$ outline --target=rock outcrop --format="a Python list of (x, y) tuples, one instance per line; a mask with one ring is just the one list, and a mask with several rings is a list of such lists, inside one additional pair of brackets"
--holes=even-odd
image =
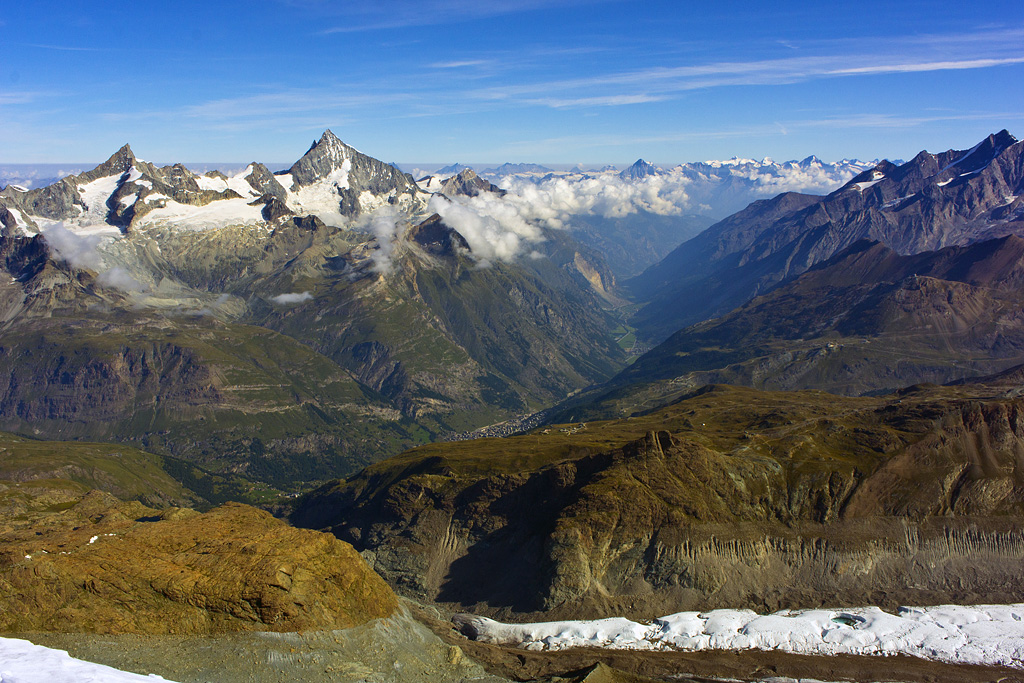
[(137, 503), (121, 503), (107, 494), (94, 491), (64, 510), (13, 521), (0, 537), (0, 630), (162, 634), (207, 634), (247, 630), (290, 631), (345, 628), (390, 615), (398, 607), (394, 594), (349, 545), (328, 535), (292, 528), (263, 511), (240, 504), (229, 504), (203, 514), (187, 509), (154, 510)]
[(460, 196), (475, 197), (483, 193), (490, 193), (500, 197), (505, 195), (506, 191), (480, 177), (471, 168), (467, 168), (441, 182), (441, 192), (448, 196)]

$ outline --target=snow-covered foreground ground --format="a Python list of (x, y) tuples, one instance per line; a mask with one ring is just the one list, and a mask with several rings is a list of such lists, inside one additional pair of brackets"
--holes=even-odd
[(874, 607), (839, 610), (786, 610), (763, 616), (748, 610), (717, 610), (706, 612), (681, 612), (643, 624), (623, 618), (526, 624), (504, 624), (487, 618), (462, 615), (456, 618), (464, 633), (482, 641), (537, 650), (553, 650), (580, 647), (598, 647), (618, 649), (669, 649), (692, 650), (721, 649), (770, 649), (812, 655), (858, 654), (863, 655), (887, 655), (902, 654), (953, 663), (1024, 667), (1024, 604), (966, 606), (904, 607), (891, 614)]
[(125, 672), (106, 666), (87, 662), (70, 657), (67, 652), (35, 645), (26, 640), (6, 638), (0, 638), (0, 683), (156, 683), (166, 681), (162, 677), (154, 675), (146, 676)]

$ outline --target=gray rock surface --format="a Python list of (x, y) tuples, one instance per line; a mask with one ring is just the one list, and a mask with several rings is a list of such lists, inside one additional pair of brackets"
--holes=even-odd
[(505, 683), (506, 679), (490, 675), (478, 664), (466, 657), (458, 646), (446, 644), (403, 609), (398, 615), (351, 629), (294, 633), (252, 633), (205, 637), (63, 634), (39, 634), (17, 635), (38, 644), (67, 650), (74, 657), (144, 674), (156, 674), (179, 683), (252, 683), (319, 683), (326, 680), (350, 683), (458, 683), (464, 681), (483, 683)]

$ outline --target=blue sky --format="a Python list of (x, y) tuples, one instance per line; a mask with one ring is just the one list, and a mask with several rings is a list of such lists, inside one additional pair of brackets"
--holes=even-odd
[(328, 126), (345, 141), (382, 160), (421, 164), (455, 162), (628, 163), (640, 157), (662, 164), (726, 157), (911, 158), (917, 151), (967, 147), (1002, 127), (1024, 138), (1024, 2), (732, 2), (540, 0), (378, 0), (372, 3), (306, 0), (152, 3), (41, 0), (0, 5), (0, 163), (97, 162), (128, 141), (138, 156), (153, 161), (291, 162)]

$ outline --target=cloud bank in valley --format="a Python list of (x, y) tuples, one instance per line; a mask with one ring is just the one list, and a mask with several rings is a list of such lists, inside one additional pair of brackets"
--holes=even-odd
[[(699, 213), (721, 219), (752, 201), (788, 191), (824, 194), (837, 188), (873, 163), (847, 162), (825, 164), (813, 158), (800, 163), (742, 160), (683, 165), (638, 179), (625, 177), (613, 172), (552, 175), (511, 175), (500, 178), (497, 184), (508, 192), (503, 198), (485, 192), (475, 197), (432, 198), (428, 207), (464, 236), (477, 259), (508, 261), (534, 249), (526, 247), (543, 241), (543, 229), (570, 229), (575, 217), (598, 216), (608, 219), (619, 219), (640, 213), (675, 216)], [(390, 253), (381, 241), (385, 258)]]
[(573, 215), (597, 215), (607, 218), (620, 218), (643, 211), (663, 215), (680, 215), (690, 210), (692, 204), (688, 189), (692, 182), (689, 178), (670, 175), (649, 176), (640, 180), (623, 179), (616, 174), (606, 173), (594, 176), (585, 175), (555, 176), (535, 182), (528, 178), (513, 176), (506, 177), (498, 184), (509, 192), (508, 201), (515, 204), (520, 214), (534, 220), (539, 220), (553, 228), (563, 228)]
[(446, 224), (463, 235), (470, 247), (472, 254), (480, 261), (509, 261), (514, 259), (529, 245), (544, 241), (543, 229), (532, 221), (537, 218), (525, 210), (526, 206), (508, 197), (503, 198), (485, 192), (476, 197), (458, 197), (449, 199), (436, 195), (429, 201), (429, 209), (442, 217)]

